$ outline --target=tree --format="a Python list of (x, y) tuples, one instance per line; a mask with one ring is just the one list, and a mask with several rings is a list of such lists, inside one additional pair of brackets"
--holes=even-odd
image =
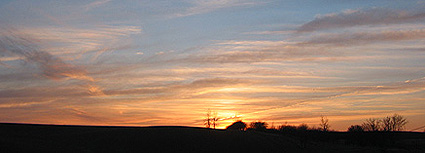
[(405, 125), (408, 123), (407, 120), (407, 119), (400, 115), (396, 114), (392, 115), (394, 116), (388, 116), (382, 119), (383, 129), (385, 131), (399, 131), (403, 130)]
[(307, 124), (303, 123), (301, 124), (297, 127), (298, 132), (299, 131), (307, 131), (309, 128)]
[(273, 121), (270, 127), (270, 129), (274, 130), (278, 130), (277, 129), (274, 125), (274, 122)]
[(383, 131), (391, 131), (393, 130), (392, 128), (392, 124), (391, 126), (392, 122), (391, 124), (392, 120), (391, 117), (387, 116), (388, 117), (384, 117), (381, 121), (382, 121), (382, 127)]
[(217, 116), (217, 112), (212, 112), (210, 111), (212, 110), (208, 109), (205, 120), (204, 121), (204, 126), (205, 124), (207, 128), (211, 128), (212, 125), (213, 129), (217, 129), (216, 128), (219, 124), (218, 125), (219, 118)]
[(218, 123), (219, 118), (217, 116), (217, 112), (214, 112), (212, 117), (212, 121), (213, 129), (216, 129), (216, 126), (220, 125)]
[(204, 125), (207, 127), (205, 128), (210, 128), (212, 123), (212, 118), (210, 109), (208, 109), (205, 120), (204, 121)]
[(348, 132), (363, 132), (364, 130), (362, 126), (360, 125), (352, 125), (348, 128)]
[(307, 144), (308, 136), (307, 132), (309, 129), (308, 125), (304, 123), (300, 124), (297, 128), (297, 132), (300, 137), (300, 144), (299, 144), (301, 148), (305, 148)]
[(392, 117), (393, 122), (392, 127), (393, 125), (393, 130), (395, 131), (399, 131), (403, 130), (405, 126), (408, 122), (406, 118), (400, 115), (396, 114), (395, 113)]
[(279, 130), (282, 132), (292, 132), (296, 131), (297, 126), (296, 128), (296, 126), (288, 125), (282, 125), (278, 127), (278, 131)]
[(265, 131), (267, 128), (268, 124), (266, 122), (262, 122), (258, 121), (259, 122), (252, 122), (250, 125), (250, 129), (252, 129), (258, 131)]
[(381, 120), (374, 118), (368, 118), (370, 119), (366, 119), (366, 120), (362, 125), (363, 129), (366, 131), (380, 131), (381, 127), (382, 127), (381, 124), (382, 124)]
[(237, 121), (226, 127), (226, 129), (232, 130), (236, 130), (245, 131), (247, 125), (245, 124), (247, 123), (245, 123), (240, 120), (238, 121)]
[(347, 138), (347, 142), (360, 145), (365, 143), (366, 141), (365, 142), (365, 137), (363, 133), (364, 131), (363, 127), (360, 125), (352, 125), (348, 128), (348, 132), (349, 134)]
[(330, 127), (329, 123), (329, 119), (328, 121), (327, 117), (323, 116), (321, 116), (321, 121), (320, 126), (322, 131), (326, 131), (325, 132), (329, 130)]

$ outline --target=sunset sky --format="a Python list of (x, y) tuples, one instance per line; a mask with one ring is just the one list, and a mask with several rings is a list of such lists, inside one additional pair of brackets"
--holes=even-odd
[(154, 126), (174, 125), (203, 127), (203, 120), (208, 109), (215, 111), (220, 119), (220, 129), (241, 118), (244, 122), (263, 121), (277, 125), (284, 124), (318, 126), (321, 115), (327, 116), (333, 130), (346, 130), (350, 125), (361, 124), (366, 118), (380, 118), (397, 113), (408, 118), (407, 130), (425, 125), (425, 0), (355, 0), (196, 0), (38, 0), (0, 0), (0, 122), (81, 125)]

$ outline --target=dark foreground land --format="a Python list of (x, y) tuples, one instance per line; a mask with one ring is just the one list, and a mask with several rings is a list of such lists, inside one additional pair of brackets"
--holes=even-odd
[[(213, 130), (209, 129), (188, 127), (106, 127), (72, 126), (39, 125), (19, 124), (0, 124), (0, 151), (5, 153), (10, 152), (203, 152), (297, 152), (360, 152), (364, 153), (371, 152), (425, 152), (425, 146), (424, 146), (425, 137), (424, 133), (398, 133), (401, 140), (397, 140), (394, 145), (388, 146), (378, 146), (346, 144), (347, 140), (343, 139), (332, 141), (322, 141), (323, 136), (313, 135), (313, 139), (298, 136), (279, 133), (248, 131), (244, 132), (238, 131)], [(337, 134), (333, 134), (328, 138), (344, 138), (349, 134), (342, 132)]]

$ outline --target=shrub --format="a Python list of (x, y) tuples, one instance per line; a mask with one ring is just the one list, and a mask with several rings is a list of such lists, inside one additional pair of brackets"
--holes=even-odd
[(226, 127), (226, 129), (232, 130), (236, 130), (245, 131), (246, 129), (246, 123), (245, 123), (240, 120), (238, 121), (237, 121)]

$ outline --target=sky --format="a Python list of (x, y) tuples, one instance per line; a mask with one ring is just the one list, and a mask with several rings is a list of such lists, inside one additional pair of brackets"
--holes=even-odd
[(425, 125), (425, 0), (359, 0), (355, 1), (347, 0), (185, 0), (51, 0), (1, 0), (0, 5), (0, 122), (72, 125), (153, 126), (188, 126), (203, 127), (207, 111), (216, 112), (219, 119), (219, 128), (223, 128), (238, 120), (246, 122), (263, 121), (275, 126), (284, 124), (297, 125), (304, 123), (318, 128), (321, 116), (326, 116), (333, 130), (345, 130), (351, 125), (360, 124), (368, 118), (380, 118), (397, 113), (407, 118), (406, 131)]

